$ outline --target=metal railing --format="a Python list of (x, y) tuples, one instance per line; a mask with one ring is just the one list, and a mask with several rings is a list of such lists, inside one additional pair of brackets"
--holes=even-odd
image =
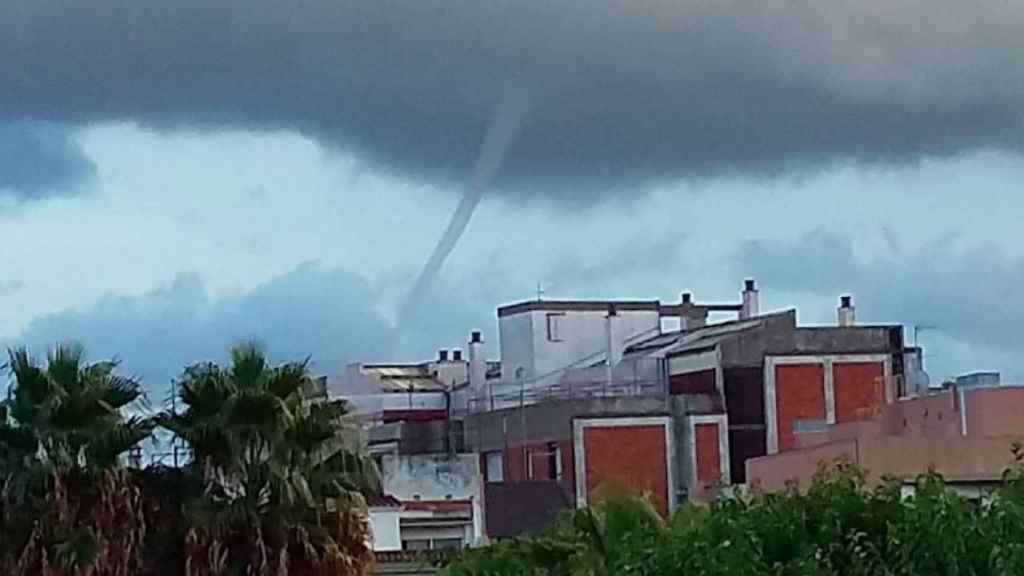
[(608, 366), (595, 366), (569, 369), (543, 380), (505, 381), (490, 384), (489, 392), (478, 397), (468, 396), (461, 407), (453, 412), (477, 413), (506, 408), (513, 408), (545, 402), (561, 400), (646, 396), (665, 396), (668, 392), (668, 378), (663, 360), (656, 358), (643, 358), (621, 362), (610, 370)]

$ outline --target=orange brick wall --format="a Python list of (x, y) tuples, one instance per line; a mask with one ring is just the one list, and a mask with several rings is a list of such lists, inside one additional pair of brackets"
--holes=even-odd
[(719, 436), (720, 432), (718, 424), (706, 423), (704, 424), (696, 424), (694, 428), (695, 434), (695, 440), (697, 471), (697, 478), (700, 488), (707, 488), (712, 486), (721, 479), (721, 466)]
[(866, 419), (873, 417), (885, 403), (884, 380), (884, 364), (880, 363), (837, 363), (833, 365), (833, 378), (836, 421), (840, 423)]
[(795, 442), (793, 428), (793, 423), (800, 420), (825, 419), (826, 413), (824, 387), (824, 364), (788, 364), (775, 366), (776, 408), (779, 452), (793, 449)]
[(586, 459), (586, 484), (589, 504), (600, 497), (601, 488), (634, 490), (641, 493), (650, 493), (654, 504), (663, 515), (667, 515), (669, 510), (669, 493), (667, 459), (666, 433), (664, 425), (639, 425), (635, 426), (589, 426), (583, 429), (583, 440)]

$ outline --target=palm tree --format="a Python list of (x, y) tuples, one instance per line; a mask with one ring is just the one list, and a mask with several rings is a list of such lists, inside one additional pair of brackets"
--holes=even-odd
[(0, 566), (4, 573), (35, 573), (54, 562), (58, 574), (115, 574), (135, 566), (138, 559), (133, 547), (143, 524), (137, 494), (128, 475), (123, 472), (120, 457), (149, 436), (154, 425), (147, 419), (123, 413), (143, 398), (140, 382), (117, 374), (116, 360), (86, 364), (82, 346), (62, 343), (50, 352), (45, 365), (41, 365), (23, 348), (8, 350), (9, 361), (5, 366), (12, 379), (6, 400), (0, 403), (0, 524)]
[(228, 368), (209, 363), (190, 366), (182, 374), (178, 395), (186, 410), (180, 414), (168, 412), (160, 416), (160, 424), (188, 443), (192, 456), (188, 468), (203, 482), (203, 497), (194, 510), (199, 528), (188, 535), (193, 566), (200, 566), (198, 573), (242, 573), (249, 569), (261, 574), (283, 574), (291, 564), (291, 574), (300, 574), (296, 566), (306, 566), (309, 574), (354, 573), (367, 563), (363, 493), (379, 488), (372, 460), (359, 451), (354, 439), (355, 426), (345, 401), (311, 400), (304, 393), (313, 387), (307, 360), (271, 367), (264, 352), (253, 343), (233, 347)]

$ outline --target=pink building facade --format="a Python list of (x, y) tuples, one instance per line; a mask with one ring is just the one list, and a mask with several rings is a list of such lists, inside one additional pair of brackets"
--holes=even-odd
[(791, 448), (747, 461), (747, 476), (750, 482), (767, 490), (780, 490), (791, 480), (805, 487), (822, 464), (845, 459), (866, 470), (874, 479), (899, 478), (910, 481), (931, 469), (941, 474), (951, 483), (962, 485), (984, 485), (998, 482), (1011, 462), (1013, 445), (1024, 442), (1024, 387), (1005, 386), (989, 388), (952, 387), (923, 396), (903, 399), (885, 405), (873, 415), (865, 414), (863, 419), (808, 427), (793, 434)]

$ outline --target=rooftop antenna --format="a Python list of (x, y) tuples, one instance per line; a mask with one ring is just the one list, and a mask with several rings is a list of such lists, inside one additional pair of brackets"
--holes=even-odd
[(536, 287), (537, 301), (541, 301), (543, 300), (544, 292), (543, 284), (540, 282), (538, 282)]

